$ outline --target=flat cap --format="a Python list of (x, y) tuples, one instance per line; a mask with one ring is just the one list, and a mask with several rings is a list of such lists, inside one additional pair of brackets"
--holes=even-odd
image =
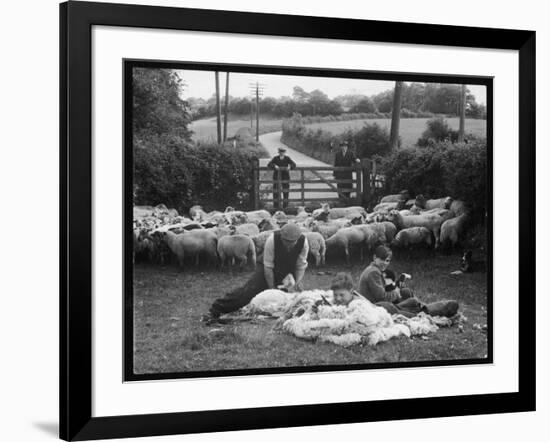
[(296, 224), (292, 223), (288, 223), (282, 227), (281, 232), (281, 236), (284, 240), (291, 241), (297, 241), (300, 236), (302, 233), (300, 229)]

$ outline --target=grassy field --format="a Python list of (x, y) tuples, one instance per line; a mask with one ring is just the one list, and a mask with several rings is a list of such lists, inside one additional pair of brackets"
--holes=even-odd
[[(192, 138), (196, 141), (215, 141), (217, 136), (217, 129), (216, 118), (210, 118), (193, 121), (189, 127), (194, 133)], [(228, 120), (227, 129), (228, 137), (234, 136), (238, 129), (245, 127), (251, 128), (250, 119), (245, 119), (229, 118)], [(281, 130), (282, 119), (268, 119), (260, 119), (260, 134), (279, 131)], [(251, 130), (253, 136), (255, 136), (255, 119), (254, 121), (254, 126)], [(223, 119), (222, 121), (222, 132), (223, 130)]]
[[(308, 128), (325, 130), (337, 134), (341, 133), (348, 129), (360, 129), (366, 123), (370, 124), (377, 123), (389, 131), (391, 123), (391, 119), (365, 119), (361, 120), (355, 120), (314, 123), (307, 125)], [(427, 118), (402, 118), (400, 125), (400, 134), (403, 146), (409, 146), (415, 144), (422, 133), (426, 128)], [(190, 127), (194, 132), (193, 139), (198, 140), (215, 140), (216, 136), (216, 118), (193, 121)], [(486, 120), (466, 119), (465, 128), (466, 133), (471, 133), (477, 136), (486, 136)], [(260, 119), (260, 134), (278, 131), (281, 130), (282, 119)], [(240, 127), (250, 127), (250, 120), (244, 119), (230, 119), (228, 122), (228, 136), (233, 136)], [(459, 125), (459, 118), (447, 118), (446, 120), (451, 128), (457, 130)]]
[[(460, 304), (460, 310), (468, 319), (462, 331), (455, 327), (442, 329), (424, 339), (403, 337), (379, 344), (375, 347), (359, 346), (344, 348), (331, 344), (305, 342), (274, 329), (274, 320), (258, 320), (250, 322), (236, 322), (221, 326), (204, 326), (199, 319), (207, 311), (213, 300), (244, 282), (250, 275), (251, 270), (222, 272), (210, 268), (181, 270), (171, 266), (164, 267), (145, 265), (136, 265), (134, 280), (135, 302), (134, 361), (135, 373), (150, 373), (202, 371), (226, 369), (362, 364), (369, 363), (484, 358), (488, 350), (487, 335), (478, 326), (487, 324), (487, 273), (476, 273), (451, 277), (450, 272), (457, 269), (459, 255), (432, 256), (420, 251), (411, 256), (395, 256), (391, 267), (397, 272), (406, 271), (414, 276), (409, 285), (423, 301), (428, 302), (444, 299), (457, 299)], [(319, 269), (312, 266), (307, 270), (304, 282), (305, 288), (327, 288), (332, 277), (337, 271), (351, 271), (356, 281), (365, 266), (357, 263), (348, 268), (343, 264), (330, 263)]]
[[(338, 134), (343, 132), (350, 128), (354, 130), (360, 129), (365, 123), (372, 124), (376, 123), (390, 131), (391, 119), (368, 119), (366, 120), (337, 121), (333, 122), (314, 123), (307, 126), (311, 129), (320, 129)], [(424, 118), (401, 118), (400, 125), (400, 135), (403, 147), (407, 147), (415, 144), (422, 134), (426, 129), (426, 122), (430, 119)], [(486, 136), (486, 120), (466, 119), (465, 124), (465, 132), (473, 134), (477, 136)], [(452, 129), (457, 130), (459, 125), (459, 118), (447, 118), (446, 121)]]

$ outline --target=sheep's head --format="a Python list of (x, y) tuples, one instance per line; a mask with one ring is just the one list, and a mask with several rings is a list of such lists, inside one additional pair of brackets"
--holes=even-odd
[(329, 212), (330, 211), (330, 207), (329, 203), (322, 203), (321, 205), (321, 209), (325, 212)]
[(305, 209), (305, 206), (298, 206), (297, 210), (297, 214), (303, 213), (307, 213)]
[(420, 208), (425, 208), (426, 199), (425, 198), (422, 194), (420, 194), (416, 196), (415, 201), (415, 205), (419, 207)]
[(227, 206), (224, 212), (224, 213), (228, 213), (233, 212), (236, 210), (233, 207), (229, 206)]
[(453, 199), (449, 196), (445, 198), (444, 203), (444, 208), (446, 209), (450, 209), (451, 205), (453, 201)]

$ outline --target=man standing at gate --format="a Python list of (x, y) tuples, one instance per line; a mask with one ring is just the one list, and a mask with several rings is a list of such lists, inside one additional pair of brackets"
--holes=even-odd
[(273, 158), (268, 164), (267, 167), (274, 170), (273, 175), (273, 190), (274, 208), (281, 208), (280, 203), (281, 190), (283, 193), (283, 208), (288, 207), (289, 186), (289, 182), (279, 184), (278, 181), (288, 181), (290, 178), (289, 170), (296, 168), (295, 162), (285, 154), (286, 148), (282, 146), (278, 148), (278, 155)]
[[(348, 149), (348, 142), (344, 140), (340, 142), (340, 150), (336, 153), (334, 165), (336, 167), (351, 167), (361, 162), (360, 161), (353, 152)], [(347, 200), (349, 200), (353, 183), (351, 182), (353, 179), (353, 171), (334, 171), (334, 176), (336, 180), (346, 180), (350, 182), (338, 182), (337, 186), (340, 198)]]

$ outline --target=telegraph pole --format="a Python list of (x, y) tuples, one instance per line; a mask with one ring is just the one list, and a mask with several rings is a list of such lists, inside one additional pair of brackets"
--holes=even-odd
[(222, 140), (221, 117), (220, 91), (219, 88), (219, 72), (215, 70), (215, 77), (216, 99), (216, 106), (217, 128), (217, 138), (218, 144), (221, 144)]
[(227, 122), (228, 114), (229, 94), (229, 72), (227, 72), (226, 75), (226, 85), (225, 102), (224, 117), (223, 138), (224, 143), (227, 139)]
[(249, 83), (251, 94), (254, 98), (255, 95), (256, 107), (256, 141), (259, 142), (259, 129), (260, 109), (259, 100), (265, 89), (265, 85), (255, 82), (257, 83)]

